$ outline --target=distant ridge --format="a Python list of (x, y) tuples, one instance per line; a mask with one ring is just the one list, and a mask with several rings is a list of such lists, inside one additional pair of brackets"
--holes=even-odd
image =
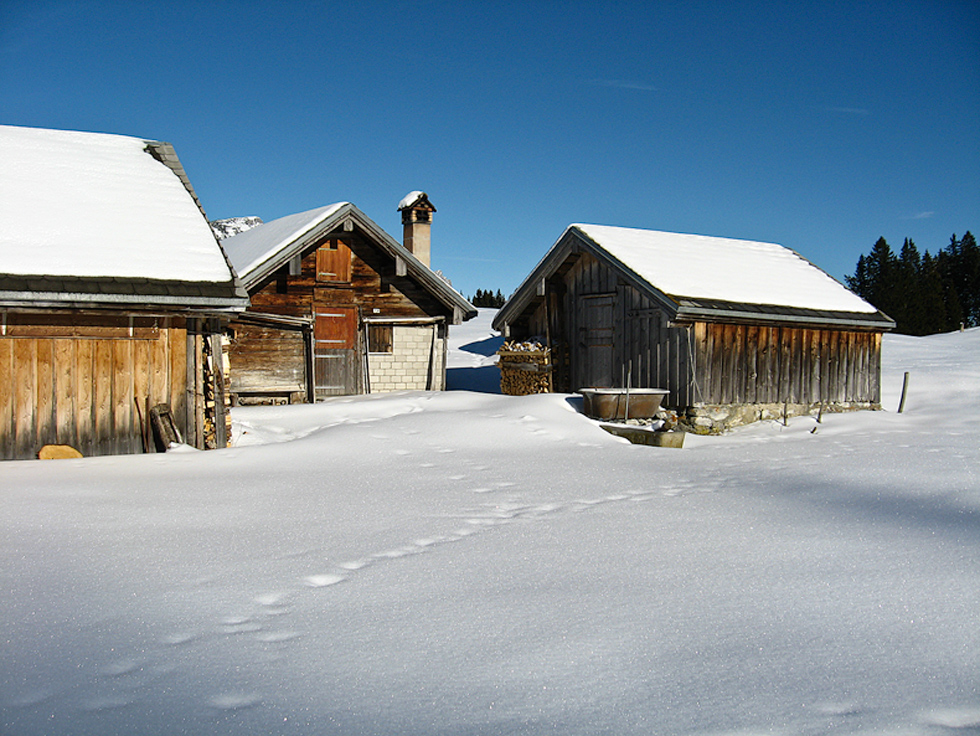
[(243, 217), (234, 217), (212, 221), (209, 223), (217, 238), (221, 240), (243, 232), (264, 223), (260, 217), (254, 216), (245, 216)]

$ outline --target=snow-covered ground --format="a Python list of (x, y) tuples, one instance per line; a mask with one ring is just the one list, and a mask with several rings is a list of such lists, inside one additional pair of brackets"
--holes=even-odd
[[(24, 734), (906, 734), (980, 734), (980, 329), (928, 338), (885, 337), (883, 411), (757, 424), (718, 438), (689, 437), (684, 450), (632, 446), (607, 434), (575, 411), (575, 400), (560, 394), (519, 398), (463, 390), (343, 398), (320, 405), (235, 410), (237, 446), (223, 451), (0, 464), (0, 734)], [(492, 386), (494, 339), (487, 312), (453, 332), (452, 386)], [(905, 414), (895, 413), (905, 370), (912, 372)]]

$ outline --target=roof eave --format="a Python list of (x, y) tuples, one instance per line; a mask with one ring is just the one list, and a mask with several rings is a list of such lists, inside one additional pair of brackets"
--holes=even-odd
[(858, 330), (887, 332), (895, 328), (895, 322), (879, 312), (864, 314), (860, 313), (818, 314), (796, 313), (782, 314), (771, 312), (749, 311), (735, 307), (722, 309), (681, 306), (673, 318), (673, 322), (686, 323), (698, 321), (749, 324), (784, 324), (801, 327), (806, 326), (817, 328), (849, 328)]
[(555, 272), (568, 257), (577, 252), (586, 252), (616, 271), (635, 288), (649, 297), (665, 310), (670, 318), (674, 316), (678, 306), (670, 297), (654, 287), (623, 263), (607, 252), (575, 225), (570, 225), (529, 275), (501, 308), (491, 325), (502, 332), (504, 327), (517, 319), (528, 307), (538, 294), (538, 284)]
[(0, 291), (0, 308), (7, 308), (28, 310), (33, 309), (51, 309), (55, 308), (84, 309), (122, 308), (148, 310), (163, 308), (181, 310), (220, 311), (234, 313), (243, 312), (249, 305), (248, 299), (229, 299), (217, 297), (200, 297), (190, 300), (184, 297), (155, 295), (151, 297), (139, 294), (111, 294), (99, 295), (96, 299), (89, 293), (21, 292)]

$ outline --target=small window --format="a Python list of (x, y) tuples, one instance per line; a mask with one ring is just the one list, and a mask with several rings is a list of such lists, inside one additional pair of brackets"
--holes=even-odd
[(392, 325), (369, 324), (367, 328), (368, 342), (369, 352), (376, 353), (393, 353)]

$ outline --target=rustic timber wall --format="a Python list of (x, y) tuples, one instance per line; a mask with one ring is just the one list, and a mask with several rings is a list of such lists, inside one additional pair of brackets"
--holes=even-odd
[(188, 379), (187, 329), (183, 319), (91, 315), (6, 313), (0, 342), (0, 456), (4, 459), (32, 459), (43, 444), (70, 444), (87, 456), (143, 452), (143, 423), (148, 423), (147, 408), (158, 403), (168, 403), (181, 430), (194, 427), (194, 414), (188, 415)]
[(705, 404), (744, 404), (788, 402), (795, 404), (840, 404), (855, 403), (878, 404), (880, 400), (880, 353), (881, 335), (877, 333), (791, 327), (698, 323), (692, 325), (698, 399)]
[[(340, 234), (333, 233), (303, 256), (299, 274), (289, 275), (287, 265), (250, 291), (253, 311), (310, 318), (314, 310), (314, 305), (359, 307), (365, 316), (379, 314), (388, 317), (428, 317), (445, 316), (445, 309), (431, 296), (408, 278), (396, 276), (393, 264), (360, 234), (353, 232)], [(317, 249), (331, 240), (348, 247), (351, 253), (350, 280), (346, 283), (325, 283), (317, 281)]]
[(669, 326), (663, 311), (632, 287), (623, 283), (613, 271), (588, 254), (582, 254), (546, 282), (546, 294), (531, 316), (525, 328), (513, 335), (519, 339), (540, 335), (551, 346), (555, 365), (555, 389), (561, 391), (572, 391), (585, 387), (624, 387), (632, 360), (631, 385), (635, 387), (666, 388), (670, 393), (667, 405), (684, 406), (693, 402), (688, 336), (686, 328)]
[(234, 323), (229, 353), (231, 379), (230, 390), (238, 399), (250, 395), (279, 395), (291, 401), (305, 401), (307, 394), (306, 336), (302, 330)]

